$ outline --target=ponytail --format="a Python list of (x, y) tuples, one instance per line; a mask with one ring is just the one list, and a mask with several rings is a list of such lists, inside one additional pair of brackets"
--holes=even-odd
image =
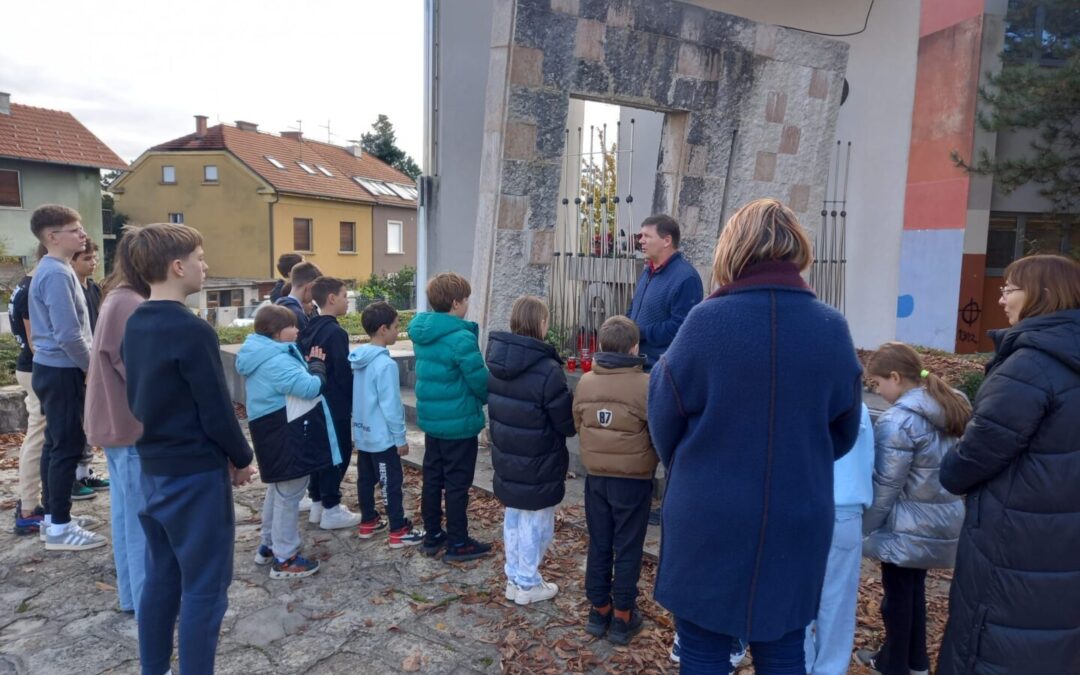
[(924, 369), (921, 358), (917, 352), (909, 346), (900, 342), (889, 342), (882, 345), (869, 359), (866, 369), (870, 375), (885, 378), (895, 371), (901, 378), (911, 382), (924, 385), (929, 395), (942, 407), (945, 417), (945, 427), (943, 431), (950, 436), (958, 437), (962, 435), (972, 414), (971, 404), (963, 394), (950, 387), (942, 378)]

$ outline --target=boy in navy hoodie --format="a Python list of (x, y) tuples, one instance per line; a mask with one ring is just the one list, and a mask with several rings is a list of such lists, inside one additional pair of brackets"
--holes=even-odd
[(181, 672), (212, 673), (220, 627), (227, 605), (227, 590), (232, 578), (235, 523), (232, 488), (247, 483), (253, 475), (252, 450), (240, 429), (226, 385), (215, 330), (185, 305), (186, 296), (201, 290), (207, 270), (199, 231), (180, 224), (153, 224), (136, 232), (130, 250), (132, 266), (151, 287), (150, 299), (137, 308), (126, 323), (122, 351), (127, 377), (127, 397), (132, 412), (144, 428), (135, 445), (142, 465), (145, 506), (138, 516), (146, 536), (147, 574), (137, 616), (140, 659), (145, 675), (169, 673), (173, 647), (173, 633), (179, 616), (179, 656)]
[(402, 490), (403, 475), (400, 457), (408, 454), (409, 448), (406, 440), (404, 411), (400, 396), (399, 367), (390, 356), (388, 348), (396, 342), (398, 331), (397, 311), (388, 303), (381, 301), (367, 305), (361, 316), (362, 324), (372, 343), (360, 347), (349, 356), (354, 375), (353, 380), (353, 430), (358, 453), (358, 489), (362, 519), (359, 531), (360, 538), (369, 538), (388, 526), (378, 513), (374, 493), (376, 483), (381, 483), (384, 501), (390, 521), (389, 548), (399, 548), (421, 544), (425, 535), (423, 530), (415, 528), (404, 514)]
[(297, 318), (297, 328), (302, 332), (306, 329), (310, 319), (305, 309), (312, 303), (312, 292), (313, 282), (322, 275), (320, 269), (311, 262), (303, 262), (294, 266), (290, 273), (290, 281), (291, 287), (288, 295), (281, 297), (275, 301), (276, 305), (284, 306), (293, 311)]
[(341, 484), (351, 460), (352, 446), (350, 427), (353, 390), (352, 375), (349, 365), (349, 335), (339, 324), (337, 317), (344, 315), (348, 306), (347, 290), (343, 281), (335, 277), (320, 276), (311, 283), (308, 291), (319, 312), (301, 332), (298, 341), (301, 353), (308, 354), (314, 346), (320, 348), (326, 355), (326, 369), (327, 383), (323, 394), (329, 408), (342, 461), (339, 465), (328, 467), (311, 475), (307, 493), (312, 502), (308, 521), (326, 530), (350, 528), (360, 524), (360, 515), (352, 513), (341, 501)]

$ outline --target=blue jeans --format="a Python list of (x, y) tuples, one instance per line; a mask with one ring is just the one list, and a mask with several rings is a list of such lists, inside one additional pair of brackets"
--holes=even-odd
[(818, 614), (815, 621), (807, 628), (806, 641), (806, 671), (812, 675), (842, 675), (847, 672), (851, 658), (856, 620), (856, 603), (860, 577), (862, 542), (862, 514), (837, 510)]
[(147, 574), (137, 616), (140, 657), (143, 675), (161, 675), (170, 669), (174, 630), (179, 617), (179, 660), (181, 673), (213, 673), (221, 623), (228, 605), (227, 590), (232, 580), (235, 521), (231, 481), (227, 468), (180, 476), (142, 475), (142, 483), (146, 504), (139, 517), (147, 542)]
[(504, 545), (506, 560), (504, 571), (508, 580), (525, 589), (532, 588), (540, 584), (543, 580), (539, 572), (539, 567), (545, 553), (553, 538), (554, 526), (554, 506), (534, 511), (511, 508), (506, 508), (504, 516)]
[[(695, 624), (676, 618), (676, 627), (681, 652), (680, 671), (681, 675), (721, 674), (728, 675), (733, 672), (732, 655), (741, 649), (741, 641), (735, 637), (712, 632)], [(789, 633), (774, 641), (749, 643), (756, 675), (805, 675), (804, 629), (800, 628)]]
[(133, 611), (138, 608), (146, 575), (146, 538), (139, 521), (138, 515), (145, 505), (141, 483), (141, 464), (135, 446), (104, 448), (110, 479), (110, 506), (113, 550), (120, 607), (122, 611)]

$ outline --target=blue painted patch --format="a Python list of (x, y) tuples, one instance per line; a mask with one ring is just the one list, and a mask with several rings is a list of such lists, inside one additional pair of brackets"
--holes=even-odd
[(908, 294), (898, 296), (897, 303), (897, 318), (906, 318), (912, 315), (914, 310), (914, 297)]

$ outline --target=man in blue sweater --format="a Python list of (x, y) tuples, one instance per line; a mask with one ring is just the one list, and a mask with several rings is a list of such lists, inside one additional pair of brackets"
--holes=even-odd
[(150, 299), (137, 308), (126, 323), (122, 351), (127, 377), (127, 398), (132, 412), (144, 427), (136, 446), (143, 470), (142, 484), (147, 503), (138, 516), (146, 537), (147, 575), (137, 615), (140, 658), (144, 675), (158, 675), (169, 672), (173, 646), (173, 632), (179, 615), (179, 657), (181, 673), (212, 673), (220, 626), (227, 607), (227, 590), (232, 578), (235, 525), (232, 489), (251, 480), (253, 453), (238, 424), (226, 385), (216, 332), (185, 305), (185, 297), (201, 289), (206, 273), (201, 234), (192, 228), (176, 224), (154, 224), (135, 231), (131, 245), (132, 264), (151, 289)]
[(90, 359), (91, 327), (85, 296), (70, 262), (74, 254), (85, 249), (87, 238), (78, 212), (62, 205), (43, 205), (31, 215), (31, 231), (45, 247), (48, 253), (39, 263), (29, 288), (29, 308), (33, 353), (32, 384), (46, 419), (45, 441), (41, 457), (41, 478), (43, 491), (45, 548), (49, 550), (87, 550), (104, 546), (107, 542), (103, 536), (86, 531), (71, 518), (71, 493), (78, 462), (86, 442), (82, 421), (85, 396), (85, 379)]
[(680, 239), (679, 224), (671, 216), (660, 214), (648, 217), (642, 223), (639, 238), (647, 262), (638, 280), (628, 315), (638, 326), (640, 333), (640, 353), (646, 357), (645, 371), (649, 371), (671, 343), (690, 310), (703, 299), (703, 285), (700, 275), (678, 250)]

